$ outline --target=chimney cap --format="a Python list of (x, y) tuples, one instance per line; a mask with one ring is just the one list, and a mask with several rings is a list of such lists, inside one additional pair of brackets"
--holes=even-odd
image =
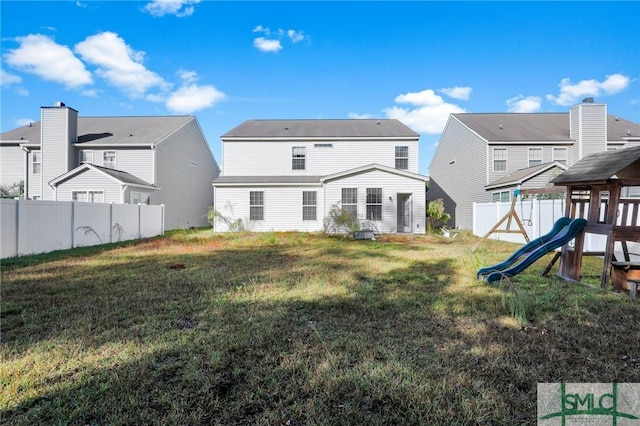
[(582, 103), (594, 103), (594, 98), (592, 97), (587, 97), (582, 100)]
[(56, 107), (64, 107), (66, 106), (64, 102), (60, 101), (56, 101), (54, 105)]

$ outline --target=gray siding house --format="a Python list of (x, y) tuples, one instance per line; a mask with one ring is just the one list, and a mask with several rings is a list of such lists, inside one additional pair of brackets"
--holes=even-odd
[(213, 201), (210, 184), (221, 172), (195, 116), (111, 117), (79, 117), (77, 111), (60, 103), (52, 107), (41, 107), (41, 121), (0, 134), (0, 156), (2, 163), (0, 174), (0, 185), (11, 185), (17, 180), (24, 181), (24, 197), (28, 199), (165, 205), (165, 229), (172, 229), (208, 225), (206, 214)]
[(430, 165), (430, 183), (427, 195), (428, 202), (442, 197), (447, 212), (452, 216), (450, 225), (471, 230), (473, 223), (473, 202), (510, 201), (514, 190), (540, 188), (552, 186), (549, 181), (588, 154), (614, 149), (619, 149), (640, 144), (640, 125), (636, 123), (608, 114), (606, 105), (594, 103), (589, 97), (566, 113), (463, 113), (450, 115)]
[(425, 183), (429, 178), (418, 174), (419, 135), (399, 121), (386, 119), (350, 120), (313, 119), (309, 120), (248, 120), (222, 136), (222, 163), (223, 175), (213, 182), (215, 209), (226, 218), (214, 224), (216, 231), (228, 232), (230, 223), (242, 223), (244, 228), (256, 231), (323, 231), (324, 219), (334, 206), (347, 210), (362, 222), (372, 223), (379, 233), (405, 233), (420, 234), (425, 232)]

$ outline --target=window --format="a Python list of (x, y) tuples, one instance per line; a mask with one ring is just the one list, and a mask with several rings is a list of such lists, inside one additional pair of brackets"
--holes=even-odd
[(357, 218), (357, 188), (342, 188), (342, 197), (341, 202), (342, 206), (342, 210), (350, 213)]
[(93, 164), (94, 153), (90, 150), (83, 150), (81, 151), (80, 152), (80, 164), (88, 163)]
[(566, 165), (567, 163), (567, 159), (568, 155), (567, 152), (567, 148), (553, 148), (553, 160), (561, 163)]
[(250, 191), (250, 220), (255, 221), (264, 220), (264, 195), (263, 191)]
[(131, 191), (130, 194), (130, 204), (146, 204), (148, 205), (150, 201), (150, 195), (147, 193), (139, 192), (135, 191)]
[(32, 151), (32, 165), (33, 175), (37, 175), (41, 173), (41, 152), (39, 151)]
[(292, 170), (305, 170), (306, 147), (292, 147)]
[(542, 148), (529, 148), (528, 152), (529, 154), (529, 167), (536, 166), (542, 164)]
[(366, 206), (367, 212), (366, 218), (373, 221), (382, 221), (382, 188), (367, 188)]
[(395, 168), (397, 169), (408, 170), (408, 146), (395, 146)]
[(84, 202), (99, 203), (104, 203), (104, 191), (72, 191), (72, 201)]
[(107, 168), (115, 169), (116, 167), (116, 152), (114, 151), (105, 151), (103, 154), (103, 166)]
[(493, 148), (493, 159), (494, 157), (493, 166), (493, 171), (507, 171), (507, 148)]
[(503, 191), (499, 192), (493, 192), (492, 195), (492, 202), (509, 202), (510, 200), (510, 192), (508, 191)]
[(315, 191), (303, 191), (303, 220), (316, 220), (316, 199), (317, 199)]

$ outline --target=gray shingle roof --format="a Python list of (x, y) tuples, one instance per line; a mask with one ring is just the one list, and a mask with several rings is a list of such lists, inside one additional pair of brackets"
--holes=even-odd
[(505, 176), (500, 178), (488, 185), (486, 185), (486, 188), (505, 186), (520, 184), (528, 180), (542, 172), (555, 166), (561, 168), (560, 163), (554, 162), (550, 162), (517, 170)]
[(222, 139), (233, 138), (356, 138), (381, 138), (390, 137), (419, 138), (418, 134), (398, 120), (394, 119), (296, 119), (292, 120), (248, 120), (221, 136)]
[(130, 184), (140, 185), (152, 187), (153, 185), (127, 172), (122, 171), (103, 167), (94, 165), (92, 166), (108, 175), (113, 177), (123, 183)]
[[(78, 142), (85, 146), (112, 145), (136, 145), (155, 144), (195, 117), (191, 116), (144, 116), (134, 117), (78, 117)], [(17, 128), (0, 134), (0, 140), (4, 141), (13, 140), (24, 140), (34, 144), (40, 144), (41, 124), (39, 121), (29, 125)]]
[(584, 157), (563, 173), (551, 180), (556, 184), (604, 181), (615, 177), (622, 178), (629, 178), (640, 179), (640, 146), (596, 153)]
[[(549, 141), (572, 142), (569, 136), (569, 113), (459, 113), (453, 115), (463, 123), (489, 142), (508, 142)], [(640, 124), (635, 123), (609, 114), (607, 120), (607, 141), (624, 141), (624, 137), (628, 137), (627, 132), (636, 137), (640, 136)]]

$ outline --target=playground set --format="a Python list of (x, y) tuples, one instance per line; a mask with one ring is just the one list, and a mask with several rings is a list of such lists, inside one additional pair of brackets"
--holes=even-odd
[[(630, 242), (640, 242), (640, 198), (622, 198), (626, 188), (640, 186), (640, 146), (613, 151), (609, 151), (586, 156), (572, 167), (552, 180), (556, 188), (532, 190), (522, 190), (515, 194), (511, 209), (476, 246), (494, 232), (518, 232), (523, 234), (527, 243), (502, 263), (480, 269), (477, 274), (479, 279), (491, 282), (518, 274), (546, 254), (561, 248), (554, 256), (542, 275), (548, 274), (554, 264), (560, 259), (558, 274), (565, 281), (580, 282), (583, 256), (598, 256), (604, 258), (600, 283), (603, 288), (607, 288), (611, 282), (616, 290), (628, 289), (633, 298), (640, 279), (640, 263), (632, 262), (628, 244)], [(565, 217), (559, 219), (545, 236), (530, 241), (515, 209), (516, 197), (529, 194), (553, 192), (566, 192)], [(583, 249), (587, 233), (602, 235), (606, 237), (603, 251), (589, 252)], [(615, 255), (616, 242), (620, 244), (624, 260), (618, 261)], [(511, 219), (515, 221), (520, 230), (510, 230)], [(506, 221), (507, 230), (499, 228)], [(573, 247), (567, 244), (574, 239)]]

